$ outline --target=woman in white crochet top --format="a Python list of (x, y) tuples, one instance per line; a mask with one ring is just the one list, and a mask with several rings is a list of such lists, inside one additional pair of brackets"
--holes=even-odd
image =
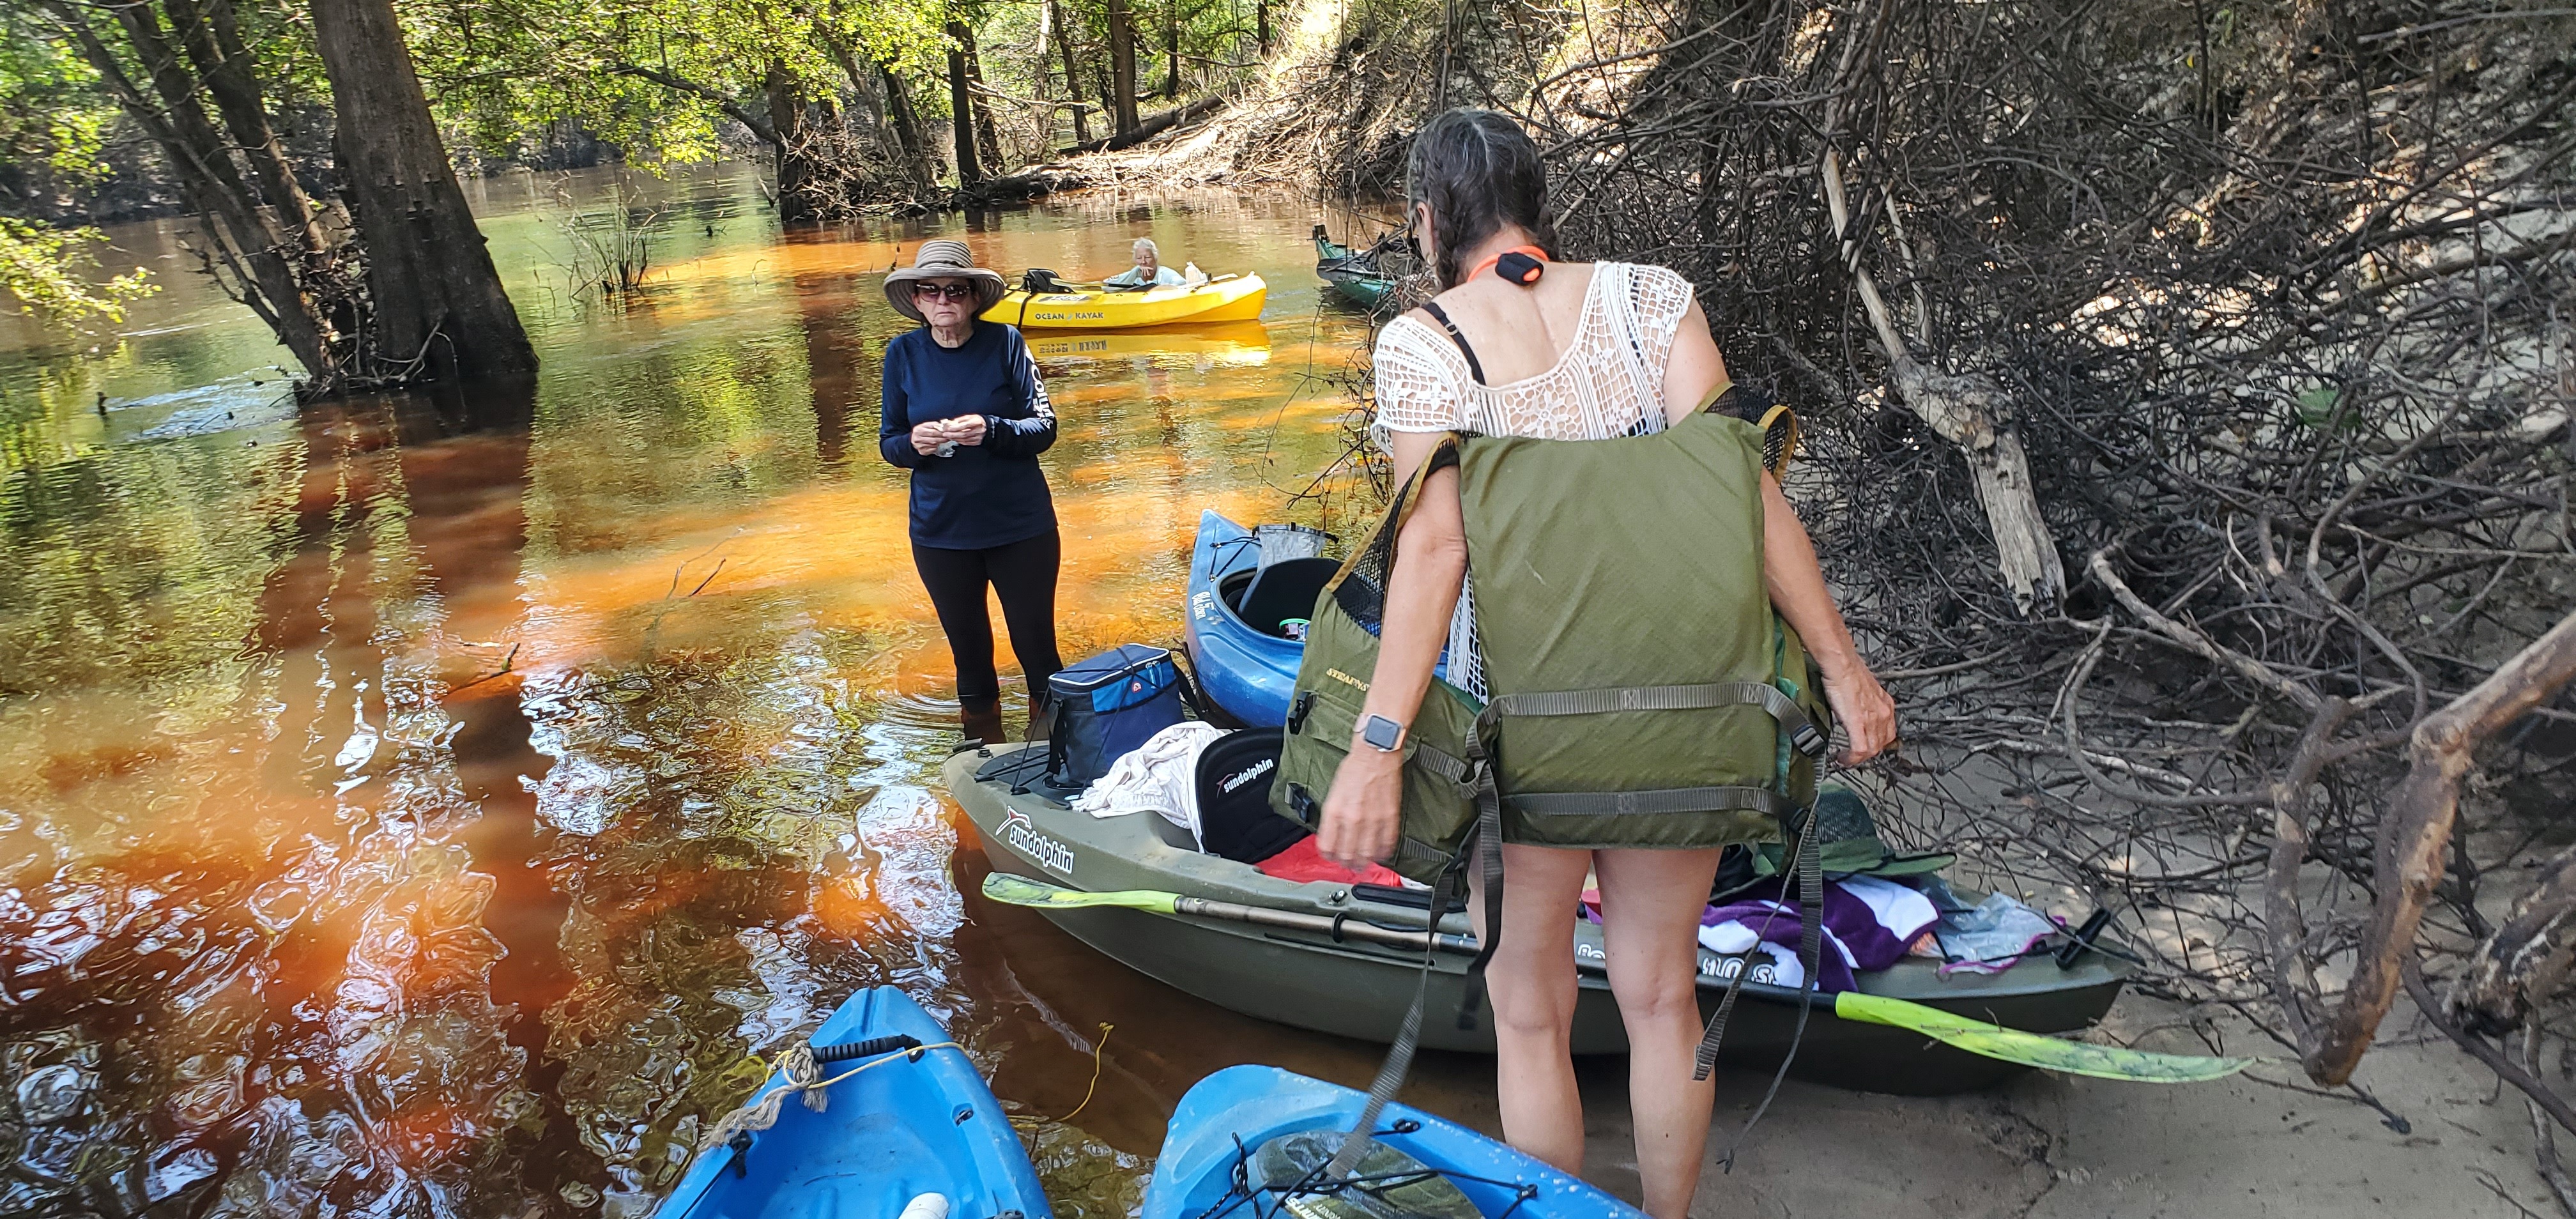
[[(1443, 288), (1430, 311), (1413, 311), (1385, 326), (1375, 352), (1378, 434), (1404, 480), (1451, 430), (1560, 439), (1598, 439), (1663, 430), (1727, 383), (1727, 373), (1689, 284), (1669, 269), (1629, 264), (1547, 263), (1556, 241), (1545, 214), (1545, 171), (1535, 146), (1505, 115), (1460, 109), (1438, 116), (1416, 137), (1407, 171), (1416, 235)], [(1581, 851), (1505, 843), (1504, 930), (1487, 974), (1495, 1012), (1501, 1118), (1510, 1143), (1573, 1173), (1580, 1170), (1584, 1130), (1568, 1046), (1576, 989), (1571, 920), (1588, 870), (1600, 882), (1610, 978), (1630, 1040), (1630, 1089), (1645, 1210), (1659, 1219), (1686, 1219), (1700, 1172), (1715, 1084), (1691, 1080), (1701, 1027), (1695, 993), (1697, 932), (1720, 852), (1660, 849)], [(1362, 716), (1412, 722), (1445, 646), (1452, 680), (1482, 695), (1455, 470), (1433, 473), (1401, 534), (1387, 588), (1378, 665)], [(1824, 678), (1826, 697), (1851, 742), (1843, 760), (1857, 764), (1894, 739), (1894, 705), (1859, 655), (1826, 586), (1808, 536), (1776, 484), (1765, 474), (1764, 574), (1774, 606), (1805, 640)], [(1389, 856), (1398, 838), (1401, 756), (1355, 743), (1328, 790), (1319, 845), (1326, 856), (1351, 867)]]

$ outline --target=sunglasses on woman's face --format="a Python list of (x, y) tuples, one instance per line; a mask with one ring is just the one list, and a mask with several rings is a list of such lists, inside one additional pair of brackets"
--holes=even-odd
[(928, 299), (943, 298), (954, 301), (971, 299), (974, 295), (973, 285), (961, 283), (938, 284), (930, 283), (917, 283), (912, 286), (912, 292), (916, 299)]

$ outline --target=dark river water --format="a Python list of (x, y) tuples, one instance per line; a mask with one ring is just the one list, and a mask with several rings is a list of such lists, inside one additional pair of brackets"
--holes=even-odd
[[(883, 345), (907, 324), (883, 302), (880, 275), (929, 233), (963, 236), (988, 266), (1107, 272), (1140, 234), (1212, 271), (1260, 270), (1272, 285), (1264, 320), (1041, 356), (1064, 436), (1045, 460), (1064, 523), (1063, 648), (1073, 658), (1129, 640), (1177, 643), (1188, 545), (1202, 507), (1270, 520), (1341, 452), (1347, 367), (1368, 326), (1322, 303), (1306, 236), (1317, 206), (1290, 196), (1099, 197), (999, 214), (783, 234), (744, 171), (667, 181), (515, 176), (478, 184), (493, 248), (545, 361), (534, 390), (292, 407), (265, 331), (188, 269), (177, 225), (126, 227), (111, 264), (153, 266), (164, 289), (87, 359), (21, 327), (0, 334), (0, 1210), (1, 1215), (643, 1215), (678, 1176), (699, 1130), (746, 1096), (763, 1072), (748, 1056), (806, 1032), (856, 987), (897, 984), (947, 1022), (1018, 1114), (1064, 1214), (1101, 1217), (1131, 1210), (1175, 1099), (1209, 1069), (1254, 1060), (1364, 1082), (1380, 1051), (1223, 1012), (1129, 973), (1026, 914), (970, 898), (983, 856), (935, 775), (958, 731), (949, 661), (906, 551), (904, 477), (873, 450)], [(652, 213), (654, 267), (643, 293), (607, 304), (572, 290), (570, 225), (627, 200)], [(1433, 1062), (1424, 1089), (1480, 1117), (1489, 1065)]]

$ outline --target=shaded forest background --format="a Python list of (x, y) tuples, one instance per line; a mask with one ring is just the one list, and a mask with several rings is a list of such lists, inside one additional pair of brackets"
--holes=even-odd
[[(791, 222), (991, 202), (1091, 182), (1284, 184), (1392, 213), (1409, 133), (1444, 105), (1491, 105), (1519, 116), (1548, 152), (1566, 255), (1665, 262), (1696, 281), (1735, 374), (1800, 409), (1808, 445), (1791, 485), (1904, 713), (1905, 751), (1866, 774), (1902, 837), (1957, 846), (1994, 881), (2109, 908), (2119, 948), (2211, 1043), (2275, 1042), (2316, 1082), (2373, 1105), (2361, 1060), (2392, 1009), (2447, 1035), (2528, 1098), (2547, 1182), (2576, 1214), (2548, 1132), (2576, 1128), (2576, 1020), (2564, 987), (2576, 953), (2575, 527), (2567, 478), (2576, 461), (2576, 10), (2538, 0), (1905, 0), (1464, 4), (1448, 0), (1032, 0), (684, 4), (409, 0), (392, 6), (448, 159), (464, 173), (618, 158), (647, 168), (749, 152), (771, 165), (778, 211)], [(150, 0), (119, 8), (0, 0), (0, 263), (21, 300), (63, 318), (107, 316), (142, 283), (98, 285), (79, 271), (88, 220), (208, 206), (76, 32), (86, 24), (135, 80), (153, 79), (150, 31), (177, 39), (223, 0)], [(282, 272), (330, 326), (349, 144), (308, 10), (259, 0), (229, 12), (275, 153), (228, 120), (220, 149), (249, 207), (228, 247), (245, 264), (314, 226), (318, 254)], [(1341, 488), (1366, 492), (1373, 465), (1356, 451)], [(182, 94), (224, 75), (192, 57)]]

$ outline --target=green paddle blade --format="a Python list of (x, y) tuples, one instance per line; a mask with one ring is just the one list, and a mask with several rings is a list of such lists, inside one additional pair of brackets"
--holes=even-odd
[(2107, 1079), (2156, 1083), (2200, 1082), (2227, 1077), (2253, 1063), (2253, 1058), (2174, 1055), (2075, 1042), (2007, 1028), (1895, 998), (1846, 991), (1835, 995), (1834, 1014), (1843, 1019), (1894, 1026), (1916, 1032), (1967, 1052), (2035, 1068)]
[(992, 872), (983, 880), (982, 891), (987, 898), (1012, 905), (1041, 908), (1123, 907), (1162, 913), (1174, 913), (1180, 895), (1155, 891), (1123, 891), (1095, 892), (1074, 890), (1013, 874)]

